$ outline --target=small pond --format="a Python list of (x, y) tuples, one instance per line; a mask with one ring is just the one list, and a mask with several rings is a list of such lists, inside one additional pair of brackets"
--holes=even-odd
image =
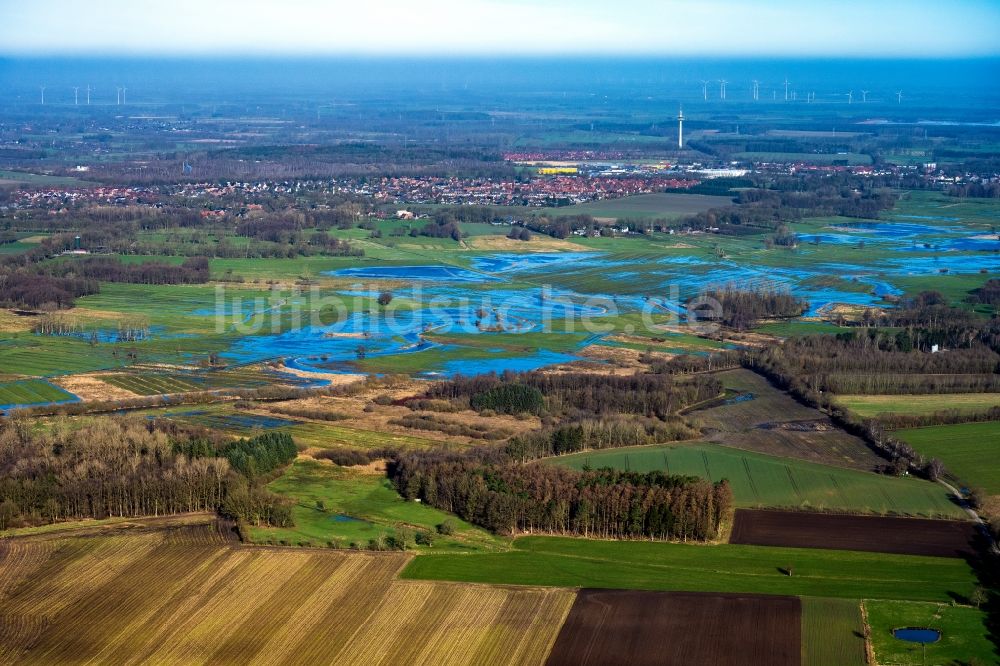
[(349, 522), (354, 522), (361, 523), (368, 522), (361, 519), (345, 514), (338, 514), (331, 516), (331, 521), (340, 523)]
[(924, 644), (934, 643), (940, 640), (942, 633), (938, 630), (930, 628), (908, 627), (904, 628), (898, 628), (893, 630), (893, 636), (898, 639), (909, 642)]

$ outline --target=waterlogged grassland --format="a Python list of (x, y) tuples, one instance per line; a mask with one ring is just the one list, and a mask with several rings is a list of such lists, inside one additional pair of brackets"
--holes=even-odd
[(801, 598), (801, 623), (802, 663), (806, 666), (864, 666), (866, 662), (864, 636), (859, 601), (851, 599), (839, 599), (805, 597)]
[(916, 190), (903, 193), (892, 212), (887, 216), (896, 217), (916, 216), (909, 219), (932, 219), (935, 225), (956, 225), (976, 227), (989, 231), (997, 225), (997, 202), (986, 198), (963, 198), (951, 197), (939, 192)]
[(69, 338), (46, 336), (34, 336), (29, 333), (0, 334), (0, 365), (5, 373), (38, 377), (46, 377), (64, 374), (119, 367), (125, 365), (125, 359), (115, 357), (113, 348), (109, 345), (100, 345), (93, 347), (83, 340)]
[(550, 216), (571, 215), (590, 215), (596, 218), (642, 218), (675, 219), (714, 208), (732, 205), (731, 197), (678, 193), (636, 194), (622, 198), (591, 202), (562, 207), (542, 209), (542, 213)]
[[(733, 592), (815, 596), (854, 599), (871, 598), (935, 601), (948, 604), (954, 595), (968, 595), (975, 586), (976, 577), (970, 566), (960, 559), (889, 555), (859, 552), (724, 545), (705, 545), (636, 541), (607, 541), (553, 537), (522, 537), (514, 540), (514, 550), (500, 553), (421, 555), (413, 559), (402, 573), (402, 578), (485, 583), (679, 591)], [(790, 566), (794, 575), (785, 573)]]
[(73, 395), (64, 390), (45, 381), (37, 380), (23, 380), (19, 381), (0, 383), (0, 405), (27, 405), (69, 401), (75, 399)]
[[(933, 256), (961, 271), (964, 256), (980, 263), (994, 255), (973, 251), (902, 251), (880, 242), (804, 244), (795, 249), (764, 247), (764, 234), (738, 237), (709, 234), (655, 234), (643, 237), (568, 238), (552, 249), (595, 250), (586, 260), (551, 266), (526, 262), (515, 270), (497, 272), (482, 283), (436, 284), (403, 278), (377, 279), (326, 274), (344, 268), (442, 265), (477, 270), (477, 261), (492, 254), (469, 241), (391, 235), (404, 222), (389, 220), (376, 222), (383, 238), (370, 238), (364, 229), (333, 230), (334, 234), (364, 247), (364, 257), (302, 257), (287, 259), (211, 259), (212, 276), (225, 284), (160, 286), (104, 284), (100, 294), (79, 299), (76, 313), (86, 322), (85, 329), (114, 329), (114, 317), (141, 315), (153, 329), (149, 339), (125, 345), (29, 335), (30, 323), (11, 321), (8, 332), (0, 334), (0, 359), (11, 374), (46, 376), (114, 368), (137, 363), (195, 364), (216, 353), (241, 362), (261, 359), (276, 348), (267, 343), (244, 345), (247, 337), (262, 338), (290, 330), (297, 321), (329, 323), (336, 318), (373, 310), (372, 296), (340, 293), (338, 311), (313, 312), (309, 299), (314, 287), (325, 298), (346, 290), (393, 288), (398, 306), (425, 307), (407, 301), (405, 291), (415, 283), (455, 297), (489, 296), (493, 291), (520, 292), (547, 284), (584, 294), (617, 297), (616, 312), (592, 319), (603, 328), (604, 344), (642, 351), (648, 347), (668, 353), (706, 352), (719, 346), (701, 339), (671, 335), (658, 327), (672, 322), (665, 310), (652, 307), (652, 327), (637, 314), (652, 298), (682, 300), (709, 284), (776, 279), (800, 291), (816, 304), (844, 299), (863, 305), (881, 302), (869, 292), (884, 282), (910, 294), (915, 288), (940, 288), (952, 302), (960, 302), (991, 273), (944, 274), (930, 269)], [(449, 336), (443, 346), (416, 352), (406, 344), (388, 354), (368, 353), (365, 359), (356, 358), (354, 346), (334, 346), (341, 369), (377, 372), (477, 371), (501, 369), (505, 364), (518, 370), (568, 360), (563, 354), (575, 353), (581, 337), (557, 329), (551, 333), (463, 335)], [(908, 193), (896, 210), (883, 215), (885, 221), (933, 225), (932, 238), (957, 238), (987, 231), (997, 212), (996, 203), (948, 199), (940, 194)], [(643, 196), (589, 204), (616, 214), (682, 208), (696, 199), (683, 194)], [(835, 331), (821, 322), (797, 320), (765, 325), (762, 331), (780, 336)], [(793, 226), (802, 233), (825, 233), (856, 220), (828, 217), (808, 219)], [(467, 225), (472, 238), (503, 240), (504, 226)], [(180, 256), (122, 256), (123, 262), (182, 261)], [(845, 278), (829, 278), (830, 271), (816, 271), (825, 264), (854, 267), (837, 273)], [(223, 317), (217, 317), (217, 286), (224, 290)], [(153, 230), (149, 239), (171, 243), (170, 236)], [(923, 262), (916, 271), (905, 269), (906, 260)], [(269, 281), (281, 285), (281, 294), (269, 290)], [(285, 345), (275, 355), (293, 355)], [(500, 252), (520, 252), (516, 244)], [(559, 210), (570, 214), (576, 206)]]
[[(869, 599), (864, 602), (871, 630), (871, 640), (878, 663), (906, 665), (968, 663), (975, 659), (984, 664), (996, 664), (1000, 657), (989, 637), (990, 633), (986, 625), (986, 613), (971, 607), (940, 603), (920, 603)], [(892, 629), (908, 627), (933, 628), (943, 632), (939, 642), (926, 645), (926, 655), (919, 644), (893, 638)]]
[[(366, 548), (369, 540), (393, 533), (401, 527), (433, 533), (433, 546), (420, 546), (433, 551), (473, 551), (505, 549), (507, 541), (431, 507), (402, 499), (384, 474), (365, 469), (346, 468), (307, 459), (299, 459), (279, 478), (267, 486), (273, 492), (294, 499), (293, 515), (295, 528), (252, 528), (252, 537), (257, 542), (307, 543), (321, 546), (333, 542), (346, 549), (352, 542)], [(456, 529), (451, 536), (438, 535), (436, 527), (446, 520), (453, 522)]]
[(954, 409), (969, 412), (983, 410), (1000, 405), (1000, 393), (958, 393), (954, 394), (898, 395), (842, 395), (837, 397), (837, 402), (863, 417), (873, 417), (883, 413), (918, 415), (933, 413), (937, 411)]
[(732, 486), (737, 506), (751, 508), (796, 508), (867, 513), (962, 518), (964, 513), (951, 500), (943, 486), (912, 478), (897, 478), (707, 444), (662, 445), (587, 452), (547, 459), (545, 463), (577, 469), (607, 467), (641, 472), (655, 471), (706, 478), (716, 481), (727, 479)]
[(939, 458), (948, 471), (970, 487), (980, 489), (991, 495), (1000, 495), (1000, 421), (947, 425), (897, 430), (893, 435), (911, 445), (914, 449), (927, 458)]

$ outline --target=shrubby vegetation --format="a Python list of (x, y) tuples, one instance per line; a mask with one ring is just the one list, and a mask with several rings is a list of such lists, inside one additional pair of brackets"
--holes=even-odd
[(209, 279), (209, 264), (204, 257), (189, 258), (181, 265), (152, 262), (136, 264), (126, 264), (117, 259), (105, 257), (89, 257), (73, 260), (55, 261), (26, 268), (0, 269), (0, 306), (33, 309), (67, 309), (73, 307), (77, 297), (100, 293), (100, 281), (145, 284), (171, 284), (204, 283)]
[(282, 432), (268, 432), (249, 439), (241, 439), (226, 446), (221, 450), (222, 456), (226, 458), (233, 468), (251, 480), (255, 479), (291, 462), (297, 456), (297, 449), (294, 442), (289, 434)]
[(505, 444), (505, 454), (512, 459), (522, 461), (556, 455), (561, 455), (591, 449), (616, 448), (692, 439), (701, 433), (679, 417), (673, 417), (663, 421), (655, 419), (637, 417), (627, 419), (621, 418), (587, 419), (513, 437)]
[(492, 410), (499, 413), (510, 414), (528, 413), (537, 415), (544, 407), (544, 397), (541, 391), (536, 387), (517, 383), (502, 383), (470, 396), (469, 403), (472, 408), (478, 410)]
[[(804, 300), (792, 295), (789, 290), (765, 285), (760, 285), (750, 289), (741, 288), (733, 284), (707, 289), (688, 302), (688, 306), (700, 314), (713, 318), (718, 317), (718, 321), (731, 328), (741, 331), (753, 329), (761, 319), (781, 318), (789, 318), (801, 315), (807, 309), (807, 304)], [(713, 310), (717, 304), (719, 311)]]
[(662, 419), (670, 418), (679, 408), (719, 395), (723, 389), (717, 378), (702, 376), (684, 379), (668, 374), (640, 374), (625, 376), (580, 373), (506, 372), (500, 375), (490, 374), (467, 377), (458, 376), (449, 381), (437, 384), (428, 389), (425, 397), (447, 399), (462, 405), (510, 413), (529, 411), (537, 406), (538, 394), (544, 397), (544, 411), (552, 417), (566, 419), (611, 416), (626, 414)]
[(99, 292), (99, 283), (94, 279), (67, 278), (42, 275), (23, 270), (0, 274), (0, 305), (11, 308), (38, 309), (67, 309), (73, 307), (76, 298)]
[(1000, 279), (990, 279), (985, 282), (984, 285), (974, 290), (969, 299), (969, 302), (986, 304), (995, 306), (1000, 305)]
[(417, 499), (498, 533), (533, 532), (568, 534), (607, 538), (635, 538), (709, 540), (717, 535), (720, 525), (731, 518), (733, 503), (732, 491), (726, 481), (714, 484), (706, 481), (660, 473), (633, 473), (607, 469), (578, 472), (554, 466), (519, 464), (487, 460), (478, 456), (435, 453), (402, 454), (391, 464), (390, 475), (399, 492), (408, 499)]
[(431, 414), (427, 415), (409, 414), (402, 417), (390, 420), (389, 424), (420, 430), (440, 432), (450, 435), (468, 437), (473, 439), (492, 440), (498, 440), (510, 437), (511, 433), (506, 429), (497, 427), (493, 424), (471, 423), (455, 421)]
[(228, 445), (214, 432), (168, 425), (138, 417), (95, 418), (82, 425), (57, 419), (46, 431), (33, 430), (27, 420), (14, 418), (0, 422), (0, 529), (17, 525), (82, 518), (133, 517), (195, 511), (218, 510), (239, 521), (288, 521), (290, 516), (281, 499), (268, 493), (240, 474), (241, 468), (261, 471), (266, 464), (286, 460), (290, 440), (266, 435)]

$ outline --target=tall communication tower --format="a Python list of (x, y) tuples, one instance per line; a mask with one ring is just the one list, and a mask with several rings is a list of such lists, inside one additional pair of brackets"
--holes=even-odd
[(682, 106), (679, 110), (678, 121), (678, 148), (681, 149), (683, 148), (683, 119), (684, 121)]

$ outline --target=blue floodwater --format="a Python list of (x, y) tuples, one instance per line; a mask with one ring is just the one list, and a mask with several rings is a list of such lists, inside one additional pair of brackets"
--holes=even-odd
[(422, 374), (426, 377), (452, 376), (457, 374), (468, 375), (484, 374), (494, 372), (499, 374), (506, 370), (517, 371), (530, 371), (544, 366), (580, 360), (575, 355), (544, 350), (538, 350), (535, 352), (515, 357), (505, 357), (478, 359), (465, 359), (446, 361), (441, 371), (430, 371)]
[(603, 258), (601, 253), (595, 252), (565, 252), (561, 253), (534, 253), (530, 254), (500, 253), (484, 256), (478, 256), (473, 259), (473, 266), (478, 270), (487, 272), (504, 274), (520, 272), (527, 272), (553, 270), (561, 270), (569, 266), (575, 266), (609, 265), (611, 262)]
[(898, 639), (905, 641), (923, 644), (927, 644), (937, 642), (941, 637), (941, 632), (937, 630), (928, 628), (900, 628), (892, 630), (893, 636)]
[(869, 239), (843, 234), (822, 233), (820, 234), (797, 234), (800, 244), (814, 244), (818, 242), (822, 244), (851, 245), (855, 245), (860, 241), (868, 242)]
[(958, 255), (904, 258), (906, 259), (890, 259), (880, 267), (883, 271), (891, 275), (919, 275), (945, 272), (956, 273), (978, 273), (984, 270), (991, 273), (1000, 271), (1000, 255), (992, 254), (983, 255)]
[(752, 393), (748, 392), (746, 393), (742, 393), (731, 398), (725, 400), (723, 404), (728, 405), (738, 404), (743, 402), (747, 402), (753, 400), (756, 396)]
[[(1000, 253), (965, 254), (921, 251), (924, 241), (945, 248), (977, 250), (1000, 246), (1000, 241), (968, 238), (969, 229), (909, 222), (849, 221), (826, 233), (803, 235), (802, 251), (810, 253), (808, 240), (819, 237), (820, 243), (854, 244), (861, 240), (900, 250), (915, 250), (873, 265), (816, 263), (794, 268), (751, 265), (694, 255), (625, 258), (596, 251), (528, 254), (500, 253), (471, 257), (471, 269), (448, 266), (364, 266), (333, 271), (328, 275), (358, 279), (358, 283), (338, 295), (348, 300), (372, 296), (366, 279), (397, 279), (409, 285), (393, 291), (399, 300), (385, 312), (356, 311), (328, 325), (316, 321), (297, 330), (276, 334), (259, 331), (246, 332), (223, 356), (244, 362), (281, 357), (289, 368), (320, 372), (353, 372), (362, 346), (364, 357), (382, 357), (436, 350), (446, 354), (461, 347), (460, 341), (443, 345), (427, 340), (425, 334), (487, 335), (567, 330), (566, 321), (578, 324), (581, 316), (600, 326), (602, 317), (625, 313), (677, 313), (682, 321), (686, 311), (682, 302), (708, 286), (758, 284), (786, 288), (810, 303), (805, 316), (815, 316), (830, 305), (884, 306), (886, 297), (901, 296), (902, 290), (893, 283), (898, 276), (1000, 271)], [(507, 370), (526, 370), (579, 359), (574, 353), (539, 350), (513, 352), (488, 346), (492, 358), (442, 361), (437, 367), (429, 366), (425, 376), (445, 376)], [(544, 285), (548, 275), (560, 274), (562, 285), (578, 268), (607, 269), (606, 277), (627, 286), (634, 279), (651, 285), (647, 293), (619, 295), (589, 294), (547, 287), (509, 288), (507, 279)], [(865, 286), (862, 290), (810, 285), (810, 278), (833, 276)], [(248, 303), (232, 308), (249, 324), (258, 321), (250, 315), (272, 305)], [(409, 301), (423, 304), (415, 311), (406, 308)], [(594, 340), (580, 342), (578, 349)]]
[(193, 334), (181, 333), (166, 333), (163, 325), (149, 327), (147, 334), (137, 336), (134, 340), (129, 340), (119, 337), (119, 330), (115, 328), (101, 328), (61, 333), (40, 333), (36, 335), (52, 335), (60, 337), (68, 337), (88, 341), (95, 339), (99, 343), (138, 342), (154, 339), (176, 339), (193, 337)]
[(849, 229), (856, 232), (896, 238), (905, 238), (915, 236), (922, 236), (947, 233), (951, 230), (947, 228), (914, 223), (900, 222), (850, 222), (837, 225), (837, 228)]
[(381, 266), (345, 268), (333, 271), (327, 271), (322, 274), (338, 277), (351, 277), (431, 281), (466, 282), (482, 282), (496, 280), (492, 276), (455, 267), (436, 265), (427, 266)]
[(368, 522), (361, 519), (351, 516), (344, 514), (336, 514), (332, 516), (331, 515), (330, 520), (334, 522)]
[(952, 217), (917, 215), (897, 215), (894, 217), (901, 219), (927, 220), (932, 221), (939, 221), (956, 222), (960, 220), (960, 218)]

